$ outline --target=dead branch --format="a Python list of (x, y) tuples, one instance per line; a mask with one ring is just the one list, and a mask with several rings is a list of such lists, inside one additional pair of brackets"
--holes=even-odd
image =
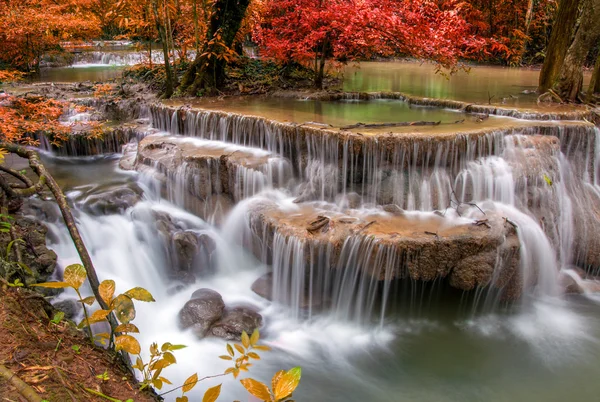
[(416, 121), (412, 122), (407, 122), (385, 123), (370, 124), (360, 123), (361, 122), (351, 125), (346, 126), (339, 128), (342, 130), (346, 130), (358, 128), (381, 128), (394, 127), (417, 126), (429, 126), (429, 125), (433, 126), (440, 125), (441, 121), (434, 122), (428, 121)]
[(37, 392), (29, 385), (23, 381), (4, 365), (0, 364), (0, 375), (3, 379), (11, 384), (27, 401), (32, 402), (40, 402), (43, 400)]
[(504, 217), (505, 222), (511, 225), (516, 229), (518, 229), (518, 225), (514, 222), (509, 219), (510, 218)]

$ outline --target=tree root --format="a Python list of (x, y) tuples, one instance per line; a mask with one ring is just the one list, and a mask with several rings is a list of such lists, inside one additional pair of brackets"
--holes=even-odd
[(33, 388), (23, 381), (4, 365), (0, 364), (0, 377), (8, 382), (15, 387), (18, 392), (26, 399), (30, 402), (41, 402), (43, 399)]

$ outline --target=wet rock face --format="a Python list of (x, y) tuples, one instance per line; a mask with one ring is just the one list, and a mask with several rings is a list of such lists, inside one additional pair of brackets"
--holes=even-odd
[(81, 303), (80, 303), (75, 299), (66, 299), (57, 302), (53, 304), (55, 308), (62, 311), (67, 319), (74, 320), (78, 317), (82, 309)]
[(154, 211), (153, 215), (156, 227), (165, 241), (166, 252), (169, 257), (171, 270), (170, 274), (171, 278), (187, 284), (196, 282), (196, 275), (205, 275), (210, 274), (214, 271), (216, 243), (212, 237), (205, 233), (200, 233), (187, 229), (186, 226), (175, 220), (167, 213)]
[[(438, 278), (448, 278), (451, 286), (465, 290), (470, 290), (480, 287), (493, 286), (506, 291), (503, 297), (513, 299), (519, 298), (522, 278), (518, 275), (520, 245), (515, 228), (504, 221), (502, 217), (490, 212), (485, 216), (476, 210), (471, 211), (472, 219), (443, 217), (433, 214), (404, 214), (387, 206), (388, 213), (367, 213), (350, 210), (343, 212), (334, 210), (323, 210), (310, 204), (299, 205), (296, 211), (283, 210), (273, 202), (261, 201), (252, 205), (249, 225), (253, 235), (251, 240), (261, 244), (252, 246), (252, 250), (263, 250), (266, 246), (268, 254), (274, 253), (274, 247), (281, 247), (281, 243), (274, 242), (276, 235), (284, 237), (291, 251), (304, 259), (304, 272), (309, 272), (326, 262), (325, 269), (336, 270), (340, 267), (379, 280), (389, 280), (409, 277), (415, 280), (432, 281)], [(270, 298), (270, 276), (263, 276), (253, 286), (253, 290), (264, 297)], [(323, 256), (328, 249), (328, 259), (315, 262), (315, 256)], [(325, 293), (311, 300), (328, 299)], [(281, 285), (285, 285), (287, 279), (280, 277)], [(312, 289), (318, 289), (321, 285), (315, 282)], [(468, 211), (463, 211), (463, 216), (469, 216)], [(280, 249), (279, 254), (288, 252)]]
[(179, 136), (150, 135), (140, 141), (135, 164), (136, 170), (142, 170), (146, 167), (152, 167), (174, 184), (180, 186), (177, 191), (185, 190), (199, 199), (207, 200), (210, 196), (224, 194), (236, 202), (259, 191), (269, 183), (277, 185), (291, 177), (291, 169), (288, 162), (265, 151), (212, 141)]
[(83, 210), (91, 214), (96, 215), (119, 214), (132, 207), (142, 199), (142, 190), (137, 185), (125, 186), (127, 185), (122, 185), (86, 196), (82, 201), (82, 206)]
[(227, 308), (221, 319), (212, 326), (211, 331), (211, 335), (228, 340), (237, 341), (241, 339), (242, 332), (244, 331), (248, 334), (252, 334), (253, 331), (262, 325), (262, 317), (253, 306), (238, 306), (237, 307)]
[[(12, 226), (16, 239), (20, 239), (23, 241), (13, 243), (11, 250), (11, 254), (7, 260), (3, 260), (3, 264), (0, 267), (0, 275), (10, 282), (17, 278), (27, 285), (47, 281), (54, 271), (57, 263), (57, 256), (55, 252), (47, 248), (46, 243), (47, 228), (41, 223), (34, 219), (18, 216), (16, 216)], [(0, 244), (5, 251), (12, 239), (10, 233), (0, 233)], [(24, 265), (29, 269), (25, 270), (17, 264), (18, 258), (17, 250)]]
[(179, 322), (182, 329), (186, 329), (190, 328), (195, 335), (200, 338), (211, 335), (228, 340), (240, 340), (242, 332), (245, 331), (249, 334), (262, 325), (262, 317), (255, 307), (247, 305), (233, 306), (226, 308), (222, 298), (218, 292), (206, 288), (202, 288), (195, 291), (179, 313)]
[(193, 333), (197, 336), (201, 338), (205, 337), (209, 331), (212, 325), (220, 319), (225, 308), (224, 302), (220, 294), (213, 290), (204, 288), (198, 290), (193, 293), (191, 299), (187, 302), (179, 313), (179, 322), (182, 329), (186, 329), (191, 328)]

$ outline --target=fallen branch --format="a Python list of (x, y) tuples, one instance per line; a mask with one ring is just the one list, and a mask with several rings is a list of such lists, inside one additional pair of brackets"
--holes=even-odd
[[(0, 142), (0, 147), (23, 158), (28, 159), (30, 168), (38, 175), (39, 181), (32, 187), (25, 189), (14, 189), (7, 190), (3, 185), (3, 188), (9, 195), (11, 190), (18, 196), (32, 195), (36, 193), (40, 193), (45, 185), (50, 190), (54, 197), (60, 210), (70, 235), (86, 271), (89, 282), (95, 297), (102, 309), (110, 310), (109, 306), (105, 303), (98, 290), (100, 283), (90, 255), (77, 228), (76, 223), (66, 198), (60, 187), (41, 162), (38, 154), (33, 150), (18, 145)], [(117, 326), (116, 321), (112, 315), (108, 317), (112, 328)], [(1, 186), (3, 180), (0, 180)]]
[(434, 122), (428, 121), (416, 121), (412, 122), (407, 122), (385, 123), (381, 123), (371, 124), (359, 123), (361, 122), (355, 124), (342, 127), (339, 129), (346, 130), (357, 128), (380, 128), (393, 127), (416, 126), (433, 126), (440, 125), (441, 121)]
[(0, 377), (10, 383), (27, 401), (32, 402), (40, 402), (44, 400), (40, 396), (33, 388), (23, 381), (10, 370), (4, 366), (5, 365), (0, 364)]

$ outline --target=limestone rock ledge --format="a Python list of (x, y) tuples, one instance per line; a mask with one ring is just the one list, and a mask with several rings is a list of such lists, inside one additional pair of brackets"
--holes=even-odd
[(227, 195), (235, 202), (255, 194), (268, 186), (282, 185), (292, 177), (292, 170), (287, 160), (262, 150), (223, 143), (223, 142), (180, 136), (150, 135), (139, 142), (135, 164), (135, 168), (140, 171), (149, 166), (157, 170), (167, 181), (167, 186), (179, 186), (178, 190), (184, 190), (201, 199), (206, 199), (213, 195)]
[(399, 210), (389, 214), (380, 209), (367, 211), (351, 210), (342, 212), (322, 209), (322, 204), (302, 204), (293, 210), (264, 199), (250, 206), (249, 216), (250, 246), (256, 256), (277, 267), (272, 256), (283, 254), (281, 247), (292, 244), (296, 253), (302, 253), (301, 258), (307, 266), (314, 264), (312, 260), (326, 253), (328, 269), (357, 269), (362, 273), (379, 280), (388, 280), (406, 278), (423, 281), (432, 281), (439, 278), (446, 278), (452, 287), (464, 290), (490, 286), (501, 290), (503, 299), (518, 299), (523, 289), (519, 260), (520, 244), (515, 227), (502, 217), (490, 212), (485, 216), (479, 212), (471, 211), (474, 219), (445, 217), (431, 213), (412, 213)]

